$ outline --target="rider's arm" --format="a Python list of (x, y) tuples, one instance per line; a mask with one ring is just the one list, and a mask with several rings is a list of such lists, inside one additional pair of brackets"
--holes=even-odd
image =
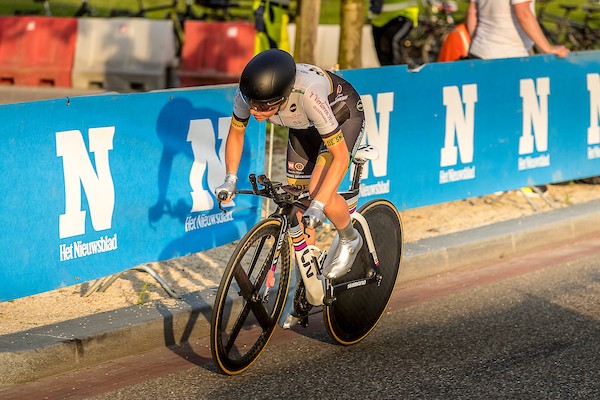
[(226, 173), (229, 174), (237, 175), (244, 145), (244, 134), (249, 121), (250, 115), (249, 108), (242, 98), (239, 88), (237, 89), (234, 95), (233, 108), (233, 114), (231, 120), (228, 136), (226, 142), (225, 157), (226, 169)]
[(220, 201), (224, 204), (229, 203), (235, 195), (236, 185), (238, 179), (237, 175), (244, 145), (244, 135), (250, 114), (247, 107), (243, 101), (238, 89), (234, 96), (234, 109), (225, 146), (225, 158), (226, 172), (225, 179), (223, 184), (215, 188), (215, 193)]
[(515, 15), (522, 29), (529, 37), (540, 51), (544, 53), (555, 54), (560, 57), (565, 57), (569, 54), (569, 50), (563, 46), (554, 46), (550, 44), (542, 31), (537, 19), (531, 9), (531, 1), (527, 1), (519, 3), (513, 5)]
[(474, 34), (476, 29), (478, 19), (477, 12), (477, 7), (476, 3), (472, 0), (471, 0), (468, 7), (466, 18), (466, 24), (468, 32), (471, 38)]
[(226, 141), (225, 156), (226, 172), (225, 179), (223, 184), (215, 188), (215, 193), (217, 196), (220, 203), (227, 204), (235, 197), (236, 185), (238, 179), (237, 174), (244, 144), (244, 135), (247, 122), (242, 122), (236, 117), (234, 112), (229, 130), (228, 136)]
[(225, 155), (226, 173), (229, 174), (237, 175), (244, 145), (244, 135), (248, 121), (239, 121), (234, 114), (232, 118), (226, 142)]

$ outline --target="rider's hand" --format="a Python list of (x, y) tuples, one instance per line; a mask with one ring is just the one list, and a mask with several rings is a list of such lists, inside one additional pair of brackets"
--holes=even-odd
[(225, 203), (225, 204), (229, 202), (235, 197), (236, 185), (238, 178), (235, 174), (227, 174), (224, 183), (215, 189), (215, 194), (219, 202)]
[(319, 226), (325, 221), (324, 208), (325, 205), (321, 202), (317, 200), (313, 200), (308, 208), (303, 215), (302, 220), (306, 228), (310, 228), (313, 229)]

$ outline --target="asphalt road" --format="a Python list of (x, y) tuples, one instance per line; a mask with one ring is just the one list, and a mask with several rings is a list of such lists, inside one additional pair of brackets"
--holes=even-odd
[(600, 252), (600, 236), (584, 241), (466, 270), (457, 271), (397, 288), (388, 313), (369, 337), (355, 346), (345, 347), (333, 344), (324, 330), (320, 315), (312, 315), (309, 328), (292, 331), (278, 330), (260, 359), (245, 373), (236, 377), (226, 377), (215, 372), (206, 340), (199, 340), (186, 347), (159, 350), (92, 368), (24, 385), (10, 391), (0, 391), (2, 398), (45, 398), (146, 399), (263, 399), (267, 398), (340, 399), (600, 399), (600, 261), (596, 255)]

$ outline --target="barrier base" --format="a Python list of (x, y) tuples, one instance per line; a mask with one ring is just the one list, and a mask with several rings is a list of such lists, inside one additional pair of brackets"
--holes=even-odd
[(150, 266), (142, 265), (110, 276), (105, 278), (98, 279), (92, 284), (86, 293), (84, 293), (82, 297), (89, 297), (92, 293), (99, 292), (103, 292), (107, 290), (122, 274), (128, 271), (135, 270), (147, 273), (154, 278), (169, 295), (174, 298), (179, 299), (181, 298), (181, 295), (171, 288), (171, 286), (154, 271)]
[(130, 72), (90, 71), (74, 71), (72, 81), (73, 87), (80, 89), (102, 89), (112, 91), (126, 92), (137, 91), (146, 91), (163, 89), (167, 88), (167, 71), (158, 71)]

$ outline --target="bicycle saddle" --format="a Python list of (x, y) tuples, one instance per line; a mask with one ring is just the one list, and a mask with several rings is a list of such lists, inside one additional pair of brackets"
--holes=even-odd
[(364, 163), (368, 160), (374, 160), (378, 159), (379, 155), (378, 150), (375, 146), (369, 145), (361, 145), (357, 151), (353, 160), (358, 163)]

